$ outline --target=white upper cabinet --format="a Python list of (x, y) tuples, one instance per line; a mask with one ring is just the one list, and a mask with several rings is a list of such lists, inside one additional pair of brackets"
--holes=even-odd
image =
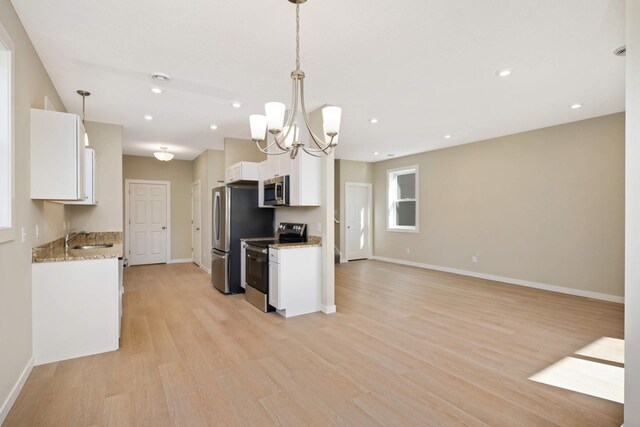
[(242, 181), (258, 181), (258, 172), (259, 164), (252, 162), (239, 162), (227, 168), (225, 172), (225, 183), (232, 183)]
[[(290, 206), (320, 206), (321, 202), (321, 190), (320, 186), (321, 178), (321, 159), (310, 155), (300, 149), (296, 158), (291, 160), (289, 154), (273, 155), (269, 155), (266, 163), (266, 167), (261, 167), (261, 181), (280, 176), (289, 176), (289, 184)], [(271, 152), (280, 152), (276, 149)]]
[(89, 148), (85, 148), (85, 192), (86, 194), (84, 200), (78, 201), (67, 201), (61, 202), (66, 204), (83, 205), (92, 205), (94, 206), (98, 204), (97, 193), (97, 172), (96, 153), (94, 149)]
[(47, 200), (85, 200), (85, 162), (84, 129), (80, 117), (74, 114), (35, 109), (31, 109), (31, 198)]

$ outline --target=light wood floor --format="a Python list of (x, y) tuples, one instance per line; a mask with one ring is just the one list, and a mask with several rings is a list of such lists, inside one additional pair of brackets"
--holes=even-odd
[(286, 320), (274, 313), (263, 314), (245, 302), (243, 295), (224, 296), (210, 287), (207, 275), (189, 263), (127, 268), (123, 334), (120, 351), (36, 367), (6, 421), (6, 426), (81, 426), (102, 425), (125, 426), (287, 425), (510, 426), (621, 426), (623, 405), (534, 382), (528, 377), (601, 337), (623, 338), (623, 306), (449, 274), (372, 261), (362, 261), (337, 266), (337, 315), (314, 314)]

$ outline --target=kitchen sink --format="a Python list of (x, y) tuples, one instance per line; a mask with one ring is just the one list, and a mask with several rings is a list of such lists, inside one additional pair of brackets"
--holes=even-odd
[(73, 249), (76, 250), (81, 250), (100, 249), (109, 248), (113, 247), (113, 243), (108, 243), (104, 244), (83, 245), (74, 246)]

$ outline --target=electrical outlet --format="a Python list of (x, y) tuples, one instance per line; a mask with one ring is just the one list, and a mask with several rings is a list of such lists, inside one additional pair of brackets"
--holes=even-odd
[(410, 254), (411, 253), (411, 249), (410, 248), (406, 248), (406, 254)]
[(21, 234), (22, 238), (21, 240), (23, 244), (25, 243), (27, 238), (27, 234), (25, 228), (26, 227), (21, 227)]
[(67, 223), (65, 220), (63, 223), (63, 231), (66, 231), (67, 229)]
[(39, 238), (39, 227), (37, 224), (35, 227), (35, 235), (36, 239)]
[(472, 261), (473, 263), (477, 263), (477, 258), (476, 256), (472, 256)]
[(323, 223), (319, 222), (317, 224), (317, 231), (318, 233), (322, 233), (322, 224)]

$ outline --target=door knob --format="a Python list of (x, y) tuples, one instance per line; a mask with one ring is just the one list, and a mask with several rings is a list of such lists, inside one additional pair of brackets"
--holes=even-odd
[(196, 231), (200, 231), (200, 228), (196, 228)]
[(162, 229), (165, 230), (166, 228), (166, 226), (163, 226)]

